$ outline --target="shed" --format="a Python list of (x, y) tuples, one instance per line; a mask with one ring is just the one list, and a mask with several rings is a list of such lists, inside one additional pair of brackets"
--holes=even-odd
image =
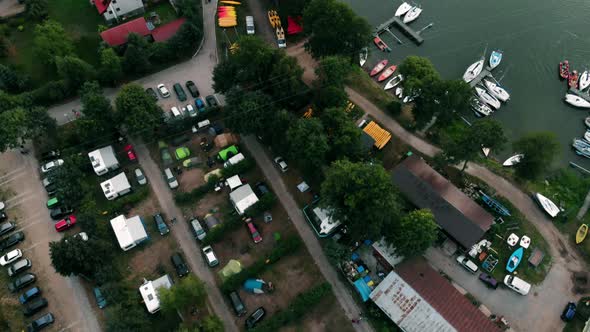
[(142, 219), (138, 215), (127, 219), (124, 215), (120, 215), (110, 221), (113, 230), (120, 246), (125, 251), (126, 251), (134, 247), (141, 242), (145, 241), (149, 238), (144, 226)]
[(225, 133), (217, 135), (214, 139), (214, 143), (217, 147), (222, 148), (226, 147), (230, 145), (237, 144), (239, 141), (239, 136), (235, 134), (231, 133)]
[(139, 291), (145, 304), (148, 311), (153, 314), (160, 310), (160, 304), (158, 294), (158, 289), (163, 288), (170, 289), (172, 286), (172, 281), (170, 277), (166, 274), (152, 281), (144, 279), (144, 283), (140, 286)]
[(236, 189), (230, 193), (230, 200), (236, 211), (241, 215), (251, 206), (258, 202), (258, 198), (254, 192), (249, 184), (245, 184)]
[(391, 138), (391, 134), (387, 131), (381, 128), (376, 122), (372, 121), (366, 125), (362, 130), (375, 140), (374, 146), (379, 149), (381, 149), (389, 142)]
[(231, 191), (232, 191), (236, 188), (240, 187), (243, 184), (238, 174), (233, 176), (227, 179), (227, 185), (229, 186), (230, 190)]
[(529, 264), (536, 268), (542, 261), (544, 257), (545, 254), (537, 247), (535, 247), (530, 255), (528, 260)]

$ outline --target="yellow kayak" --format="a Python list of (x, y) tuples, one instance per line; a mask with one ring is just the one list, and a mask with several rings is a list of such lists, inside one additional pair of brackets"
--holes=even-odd
[(237, 5), (241, 5), (241, 2), (235, 1), (220, 0), (220, 2), (224, 4)]
[(588, 225), (586, 224), (582, 224), (578, 229), (576, 235), (576, 244), (580, 244), (585, 238), (587, 236), (588, 230)]

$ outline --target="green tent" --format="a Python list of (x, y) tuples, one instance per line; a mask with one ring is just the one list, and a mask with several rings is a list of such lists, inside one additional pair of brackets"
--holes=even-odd
[(241, 263), (237, 260), (231, 259), (225, 267), (224, 267), (218, 272), (221, 278), (224, 280), (233, 275), (238, 273), (242, 271), (242, 267)]
[(184, 147), (178, 147), (175, 152), (176, 158), (177, 160), (181, 160), (186, 158), (190, 156), (190, 151), (188, 148)]
[(236, 146), (234, 145), (231, 146), (219, 152), (219, 157), (224, 161), (226, 161), (233, 156), (237, 154), (238, 154), (238, 150)]

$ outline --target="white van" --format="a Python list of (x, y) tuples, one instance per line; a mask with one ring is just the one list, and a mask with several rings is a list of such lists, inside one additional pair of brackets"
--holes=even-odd
[(182, 116), (182, 114), (177, 107), (173, 107), (171, 108), (171, 112), (174, 118)]
[(246, 16), (246, 32), (248, 35), (255, 34), (254, 21), (254, 20), (253, 16)]
[(166, 168), (164, 171), (164, 175), (167, 182), (170, 188), (173, 189), (177, 188), (179, 185), (177, 180), (173, 174), (170, 168)]
[(229, 167), (237, 164), (245, 159), (244, 155), (241, 153), (239, 153), (234, 156), (228, 159), (224, 164), (224, 168), (228, 168)]
[(190, 221), (191, 228), (195, 237), (196, 238), (201, 241), (206, 237), (206, 233), (202, 226), (196, 217)]
[(506, 275), (504, 279), (504, 284), (516, 292), (522, 295), (526, 295), (530, 292), (531, 285), (523, 280), (513, 275)]
[(199, 130), (207, 127), (210, 126), (211, 123), (210, 120), (206, 119), (197, 123), (197, 130)]

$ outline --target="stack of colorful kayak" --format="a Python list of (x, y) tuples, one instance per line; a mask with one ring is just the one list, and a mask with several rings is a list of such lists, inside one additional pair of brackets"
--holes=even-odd
[(236, 12), (235, 7), (231, 6), (219, 6), (218, 9), (218, 22), (220, 27), (232, 27), (237, 26), (237, 16)]

